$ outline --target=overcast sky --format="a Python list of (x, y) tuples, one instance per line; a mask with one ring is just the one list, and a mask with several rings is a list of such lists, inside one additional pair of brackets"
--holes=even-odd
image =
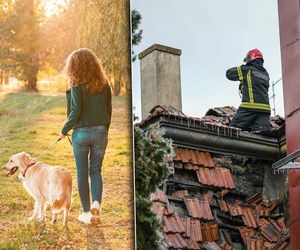
[[(181, 75), (183, 110), (186, 115), (202, 117), (209, 108), (230, 105), (238, 108), (241, 101), (238, 92), (238, 82), (232, 82), (226, 79), (225, 72), (228, 68), (240, 65), (245, 55), (249, 49), (258, 48), (262, 51), (265, 61), (265, 67), (269, 71), (271, 82), (279, 79), (282, 75), (281, 66), (279, 32), (277, 1), (273, 0), (254, 0), (250, 1), (242, 0), (212, 0), (208, 1), (200, 0), (132, 0), (132, 9), (138, 10), (142, 16), (141, 28), (143, 32), (143, 38), (139, 46), (134, 46), (133, 50), (138, 54), (153, 44), (157, 43), (181, 49)], [(135, 109), (135, 114), (141, 117), (140, 82), (140, 62), (138, 58), (133, 64), (133, 105)], [(276, 99), (276, 113), (284, 116), (282, 81), (275, 86)], [(273, 94), (270, 87), (269, 95)], [(270, 103), (273, 109), (273, 103), (271, 99)]]

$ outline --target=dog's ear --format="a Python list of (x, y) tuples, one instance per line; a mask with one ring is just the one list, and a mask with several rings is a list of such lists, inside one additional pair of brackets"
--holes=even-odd
[(32, 164), (33, 164), (37, 161), (28, 154), (24, 152), (21, 152), (19, 155), (19, 159), (20, 163), (22, 166), (27, 167)]

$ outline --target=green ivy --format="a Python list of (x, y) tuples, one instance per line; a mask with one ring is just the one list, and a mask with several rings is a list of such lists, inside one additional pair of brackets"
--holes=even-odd
[(174, 154), (172, 146), (172, 141), (163, 137), (163, 132), (158, 127), (154, 127), (145, 132), (136, 126), (134, 130), (135, 150), (135, 173), (136, 195), (136, 219), (137, 241), (137, 249), (142, 250), (158, 250), (163, 249), (162, 242), (162, 234), (159, 221), (157, 219), (155, 214), (151, 210), (152, 203), (150, 200), (150, 194), (154, 192), (157, 188), (163, 184), (163, 183), (172, 172), (172, 170), (168, 163)]

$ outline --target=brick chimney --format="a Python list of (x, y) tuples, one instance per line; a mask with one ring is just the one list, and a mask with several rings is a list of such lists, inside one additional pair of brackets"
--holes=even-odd
[(164, 46), (165, 45), (154, 44), (139, 54), (141, 74), (141, 90), (142, 120), (148, 116), (150, 110), (156, 105), (165, 105), (172, 106), (181, 111), (182, 109), (181, 91), (180, 60), (181, 50), (175, 48)]

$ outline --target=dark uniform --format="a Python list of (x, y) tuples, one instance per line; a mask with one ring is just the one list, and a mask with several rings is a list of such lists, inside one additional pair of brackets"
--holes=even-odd
[(269, 74), (263, 66), (263, 59), (259, 58), (244, 65), (237, 67), (230, 68), (226, 73), (226, 77), (230, 80), (235, 81), (240, 81), (240, 89), (242, 93), (242, 102), (239, 107), (236, 114), (231, 121), (230, 126), (240, 128), (243, 130), (254, 131), (263, 131), (270, 130), (271, 126), (269, 121), (270, 117), (271, 109), (270, 109), (268, 92), (269, 86)]

